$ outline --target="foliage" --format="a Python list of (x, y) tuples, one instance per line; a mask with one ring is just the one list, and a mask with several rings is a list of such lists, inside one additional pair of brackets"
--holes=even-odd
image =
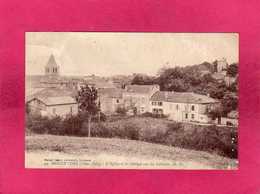
[(80, 136), (81, 134), (81, 128), (84, 121), (84, 118), (82, 116), (78, 115), (74, 116), (73, 115), (66, 117), (62, 122), (62, 130), (59, 131), (61, 131), (61, 135), (73, 135)]
[(126, 115), (127, 111), (127, 109), (123, 107), (119, 107), (116, 109), (116, 113), (120, 114), (121, 115)]
[(214, 120), (217, 118), (220, 118), (218, 117), (224, 116), (223, 113), (223, 108), (222, 107), (218, 107), (214, 109), (209, 111), (207, 114), (208, 114), (208, 116)]
[(92, 121), (95, 122), (103, 122), (107, 120), (107, 116), (102, 112), (98, 112), (97, 114), (92, 117)]
[(99, 107), (97, 103), (97, 100), (98, 96), (96, 88), (92, 87), (90, 87), (87, 85), (83, 86), (81, 86), (80, 91), (79, 89), (78, 94), (76, 98), (76, 99), (79, 104), (79, 110), (84, 113), (88, 113), (90, 115), (95, 115), (99, 111)]
[(221, 101), (223, 108), (223, 114), (226, 115), (231, 111), (234, 110), (236, 110), (238, 106), (238, 97), (234, 95), (230, 94), (232, 93), (229, 93), (225, 94), (225, 95)]
[(146, 112), (142, 114), (139, 116), (144, 117), (159, 118), (166, 118), (169, 116), (162, 114), (155, 114), (150, 112)]
[(232, 63), (234, 64), (229, 65), (227, 69), (227, 75), (228, 75), (232, 77), (236, 77), (238, 73), (238, 64), (236, 63)]
[[(120, 138), (144, 141), (149, 142), (156, 143), (190, 149), (212, 152), (225, 156), (235, 158), (237, 157), (237, 129), (232, 127), (203, 126), (173, 122), (163, 119), (144, 117), (128, 117), (125, 119), (102, 122), (92, 122), (92, 136), (96, 137), (111, 138)], [(84, 117), (81, 115), (79, 116), (69, 116), (63, 120), (59, 118), (35, 117), (33, 118), (27, 117), (26, 127), (35, 133), (44, 133), (60, 135), (88, 136), (88, 123), (84, 121)]]
[[(159, 84), (162, 91), (188, 92), (193, 92), (206, 95), (208, 94), (212, 97), (220, 100), (224, 98), (228, 94), (232, 93), (237, 92), (238, 86), (237, 78), (236, 77), (236, 81), (229, 86), (225, 85), (224, 79), (221, 83), (212, 77), (212, 73), (216, 72), (217, 61), (211, 63), (206, 62), (196, 65), (181, 67), (167, 68), (165, 67), (159, 70), (158, 76), (157, 78), (151, 77), (146, 76), (145, 78), (139, 75), (140, 76), (135, 77), (132, 83), (139, 84)], [(228, 68), (226, 73), (230, 76), (237, 77), (238, 74), (238, 64), (233, 62)], [(221, 106), (225, 106), (224, 102)]]
[(100, 110), (99, 106), (101, 105), (98, 103), (97, 102), (98, 94), (96, 88), (92, 87), (87, 86), (89, 85), (83, 85), (85, 86), (81, 86), (80, 90), (78, 92), (76, 99), (79, 105), (79, 109), (80, 113), (84, 114), (88, 116), (88, 135), (90, 138), (91, 134), (91, 123), (92, 117), (96, 115)]
[(59, 134), (59, 133), (61, 126), (61, 119), (60, 117), (48, 118), (49, 117), (35, 116), (27, 115), (26, 118), (26, 126), (31, 132), (36, 133), (42, 134), (47, 133), (55, 134)]
[(150, 85), (154, 84), (154, 78), (147, 75), (143, 75), (139, 74), (137, 76), (136, 74), (131, 83), (131, 84), (144, 85)]

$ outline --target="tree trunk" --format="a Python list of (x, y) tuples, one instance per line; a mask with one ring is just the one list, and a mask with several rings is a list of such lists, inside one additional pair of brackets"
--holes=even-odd
[(91, 115), (89, 115), (88, 120), (88, 137), (91, 137)]

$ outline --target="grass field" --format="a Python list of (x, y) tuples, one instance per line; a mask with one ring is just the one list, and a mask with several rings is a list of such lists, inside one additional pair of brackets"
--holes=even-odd
[[(76, 137), (65, 136), (45, 135), (33, 135), (29, 136), (26, 136), (26, 154), (25, 152), (26, 167), (35, 168), (53, 167), (64, 168), (132, 168), (136, 168), (183, 169), (237, 169), (237, 160), (223, 157), (218, 155), (205, 152), (178, 148), (164, 145), (155, 144), (132, 140), (111, 138), (98, 138)], [(85, 163), (81, 165), (72, 162), (73, 165), (66, 166), (55, 163), (51, 166), (43, 166), (45, 160), (55, 160), (60, 161), (65, 159), (68, 161), (73, 161), (73, 159), (77, 159), (79, 161), (85, 161)]]

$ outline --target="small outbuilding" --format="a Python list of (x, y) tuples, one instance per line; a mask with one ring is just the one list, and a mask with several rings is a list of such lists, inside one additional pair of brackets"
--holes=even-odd
[(70, 96), (60, 96), (58, 97), (36, 97), (30, 100), (26, 103), (29, 109), (30, 114), (38, 114), (38, 115), (51, 117), (55, 116), (59, 116), (63, 117), (70, 114), (70, 115), (74, 115), (78, 113), (78, 104), (75, 99)]

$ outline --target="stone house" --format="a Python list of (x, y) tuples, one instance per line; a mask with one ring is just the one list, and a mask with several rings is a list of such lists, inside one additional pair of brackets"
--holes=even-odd
[(216, 107), (220, 103), (214, 99), (207, 96), (193, 93), (188, 93), (168, 92), (158, 91), (153, 94), (150, 100), (150, 112), (157, 114), (162, 114), (167, 115), (170, 120), (181, 122), (189, 122), (208, 123), (212, 122), (210, 117), (207, 114), (210, 110)]
[(29, 108), (30, 112), (30, 114), (37, 115), (52, 117), (57, 116), (65, 117), (67, 115), (76, 115), (78, 112), (78, 105), (75, 99), (69, 96), (60, 96), (58, 97), (37, 97), (33, 98), (26, 103)]
[(135, 109), (137, 114), (140, 114), (151, 111), (150, 110), (150, 99), (153, 94), (158, 91), (159, 91), (159, 85), (127, 85), (123, 91), (122, 96), (125, 108), (128, 110)]
[(114, 88), (102, 88), (98, 89), (98, 100), (100, 104), (101, 113), (102, 112), (106, 114), (112, 114), (116, 112), (119, 107), (124, 107), (123, 95), (123, 91), (122, 89)]

